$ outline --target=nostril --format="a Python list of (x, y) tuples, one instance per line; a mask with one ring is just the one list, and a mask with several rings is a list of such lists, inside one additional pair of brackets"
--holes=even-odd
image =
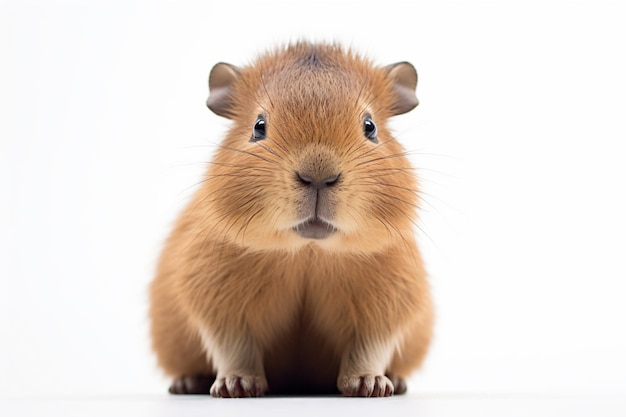
[(304, 185), (307, 186), (311, 185), (313, 181), (312, 181), (310, 177), (306, 176), (303, 175), (297, 172), (296, 171), (296, 175), (299, 182)]
[(330, 177), (324, 180), (324, 182), (328, 187), (336, 185), (340, 178), (341, 174), (337, 174), (337, 175)]

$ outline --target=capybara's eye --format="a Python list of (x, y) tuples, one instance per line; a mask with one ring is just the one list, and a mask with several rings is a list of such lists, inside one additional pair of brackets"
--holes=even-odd
[(266, 138), (266, 124), (267, 126), (265, 119), (262, 115), (259, 115), (255, 123), (253, 128), (253, 132), (252, 136), (250, 140), (251, 142), (255, 142)]
[(378, 143), (377, 134), (377, 128), (371, 117), (372, 116), (367, 115), (364, 120), (363, 124), (363, 128), (364, 134), (368, 139), (375, 143)]

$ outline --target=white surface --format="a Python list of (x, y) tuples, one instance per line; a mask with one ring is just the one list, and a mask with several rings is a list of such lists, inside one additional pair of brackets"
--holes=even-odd
[(473, 417), (511, 417), (522, 416), (544, 417), (551, 416), (583, 417), (596, 416), (609, 417), (626, 416), (626, 398), (615, 396), (558, 396), (516, 395), (500, 396), (478, 395), (450, 395), (432, 396), (410, 396), (379, 399), (309, 398), (274, 398), (229, 400), (206, 397), (177, 397), (155, 396), (138, 397), (64, 398), (45, 399), (39, 398), (0, 400), (0, 411), (2, 415), (19, 417), (58, 416), (72, 417), (125, 416), (139, 417), (146, 416), (209, 416), (213, 417), (246, 415), (278, 417), (296, 415), (300, 417), (319, 416), (399, 416), (444, 417), (456, 416)]
[[(399, 140), (409, 149), (422, 177), (425, 202), (420, 224), (429, 236), (419, 236), (431, 278), (438, 315), (435, 342), (422, 372), (411, 381), (412, 392), (626, 392), (626, 302), (626, 208), (624, 148), (626, 137), (626, 66), (622, 52), (626, 32), (623, 3), (595, 1), (340, 2), (298, 2), (43, 1), (0, 1), (0, 390), (4, 395), (155, 394), (166, 392), (167, 382), (156, 369), (147, 338), (146, 291), (160, 247), (173, 220), (199, 180), (205, 162), (228, 124), (204, 108), (208, 71), (218, 60), (244, 64), (260, 51), (292, 38), (337, 39), (367, 53), (381, 65), (408, 59), (419, 69), (419, 108), (393, 122)], [(149, 398), (112, 403), (116, 410), (129, 406), (142, 412), (201, 403)], [(488, 407), (482, 399), (445, 401), (425, 398), (434, 416), (441, 407)], [(39, 403), (44, 407), (74, 408), (61, 401)], [(97, 411), (101, 403), (97, 401), (80, 403)], [(571, 406), (565, 399), (546, 405)], [(518, 403), (504, 401), (502, 410)], [(529, 408), (545, 406), (532, 400)]]

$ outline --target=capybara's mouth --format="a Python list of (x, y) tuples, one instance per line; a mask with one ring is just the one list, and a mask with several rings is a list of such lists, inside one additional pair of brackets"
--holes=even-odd
[(304, 238), (313, 239), (324, 239), (336, 232), (337, 230), (334, 226), (327, 222), (321, 219), (316, 217), (317, 218), (310, 219), (295, 226), (293, 229), (298, 235)]

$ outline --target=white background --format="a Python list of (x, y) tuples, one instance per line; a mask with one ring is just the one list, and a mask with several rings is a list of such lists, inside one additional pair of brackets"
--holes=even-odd
[(0, 391), (3, 395), (162, 394), (169, 384), (157, 369), (149, 347), (146, 291), (163, 241), (177, 213), (193, 191), (213, 148), (229, 124), (205, 109), (208, 70), (219, 60), (243, 65), (267, 48), (295, 39), (336, 40), (365, 53), (382, 65), (407, 59), (418, 69), (420, 105), (412, 112), (396, 118), (393, 127), (419, 169), (426, 202), (419, 222), (427, 235), (419, 235), (437, 305), (436, 339), (424, 368), (411, 379), (410, 391), (428, 393), (514, 392), (555, 393), (626, 393), (626, 127), (625, 13), (619, 2), (586, 1), (346, 2), (304, 2), (44, 1), (0, 2)]

